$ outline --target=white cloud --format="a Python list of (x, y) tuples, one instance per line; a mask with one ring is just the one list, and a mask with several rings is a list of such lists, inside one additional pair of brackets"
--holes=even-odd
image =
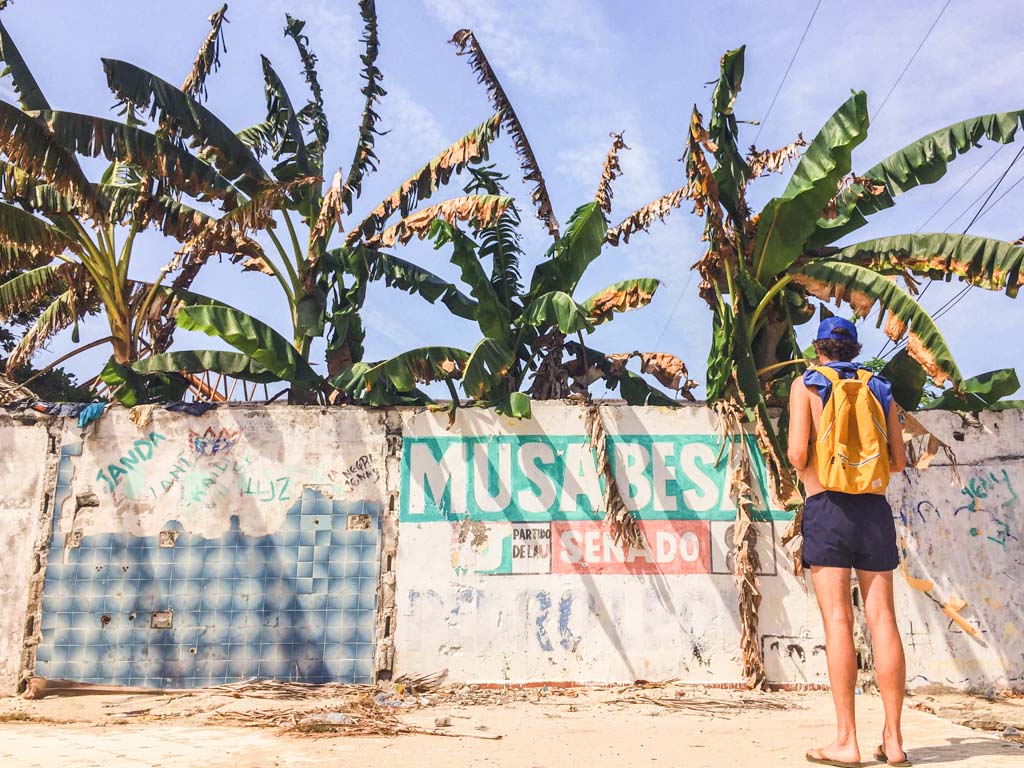
[(381, 118), (380, 126), (389, 133), (377, 138), (378, 154), (385, 162), (396, 157), (403, 167), (395, 167), (393, 159), (389, 168), (389, 176), (396, 173), (395, 183), (441, 150), (457, 137), (448, 137), (439, 119), (400, 84), (392, 82), (388, 85), (388, 93), (377, 108)]
[(583, 71), (593, 71), (594, 63), (606, 56), (615, 39), (613, 30), (593, 4), (575, 0), (524, 0), (514, 3), (497, 3), (484, 0), (424, 0), (428, 9), (453, 32), (460, 28), (471, 28), (502, 79), (530, 89), (533, 94), (548, 97), (567, 95), (579, 84)]

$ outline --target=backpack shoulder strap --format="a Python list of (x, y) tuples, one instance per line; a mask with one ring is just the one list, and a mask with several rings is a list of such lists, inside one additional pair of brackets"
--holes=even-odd
[(874, 373), (867, 369), (862, 368), (857, 370), (857, 376), (858, 380), (864, 383), (868, 383), (874, 375)]
[(830, 383), (834, 385), (840, 381), (839, 373), (830, 367), (822, 365), (823, 366), (813, 366), (810, 370), (818, 373), (825, 377)]

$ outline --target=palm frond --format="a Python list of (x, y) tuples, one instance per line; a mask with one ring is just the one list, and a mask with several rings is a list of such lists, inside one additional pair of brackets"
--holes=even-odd
[(224, 40), (223, 24), (227, 23), (226, 14), (229, 5), (225, 3), (221, 8), (209, 17), (211, 29), (200, 48), (189, 73), (181, 87), (181, 91), (199, 101), (206, 98), (207, 94), (206, 85), (206, 78), (220, 67), (220, 53), (227, 50)]
[(458, 54), (468, 56), (471, 68), (477, 73), (478, 81), (483, 84), (494, 107), (500, 114), (520, 159), (524, 181), (533, 184), (531, 198), (537, 210), (537, 216), (546, 226), (549, 232), (556, 240), (559, 236), (559, 227), (544, 178), (524, 129), (482, 48), (471, 30), (461, 29), (455, 33), (451, 41), (458, 49)]
[(368, 245), (390, 247), (397, 243), (407, 244), (413, 237), (426, 237), (436, 220), (442, 220), (452, 224), (459, 222), (471, 222), (476, 229), (491, 226), (513, 203), (512, 198), (498, 195), (467, 195), (440, 202), (408, 216), (382, 232), (375, 238), (368, 241)]
[(25, 110), (48, 110), (50, 106), (26, 63), (3, 24), (0, 22), (0, 59), (7, 65), (5, 73), (11, 76), (14, 88), (19, 96), (19, 102)]
[(595, 200), (606, 214), (610, 214), (613, 194), (611, 184), (622, 172), (618, 153), (623, 149), (630, 149), (623, 140), (623, 132), (613, 133), (609, 134), (613, 140), (612, 146), (607, 154), (603, 167), (602, 174), (595, 196)]
[(359, 0), (360, 13), (364, 23), (364, 35), (361, 40), (365, 46), (365, 50), (361, 58), (363, 65), (361, 76), (366, 82), (361, 90), (365, 100), (357, 141), (356, 149), (344, 187), (344, 200), (347, 212), (351, 213), (353, 200), (361, 194), (363, 176), (376, 169), (376, 156), (374, 152), (375, 136), (381, 135), (376, 126), (380, 118), (374, 110), (374, 105), (387, 93), (380, 85), (382, 75), (376, 64), (379, 48), (376, 13), (374, 0)]
[(299, 114), (299, 118), (311, 126), (315, 141), (308, 147), (314, 158), (315, 167), (321, 171), (323, 167), (323, 157), (329, 138), (328, 122), (324, 107), (324, 101), (316, 67), (318, 59), (309, 46), (309, 37), (302, 33), (306, 22), (286, 14), (285, 35), (291, 38), (295, 44), (302, 62), (304, 78), (310, 90), (311, 99)]
[(403, 216), (408, 216), (420, 201), (430, 198), (440, 187), (448, 183), (452, 175), (459, 173), (468, 165), (487, 160), (489, 144), (498, 136), (502, 118), (499, 112), (452, 144), (409, 177), (383, 201), (356, 227), (350, 231), (345, 243), (352, 245), (361, 238), (370, 239), (383, 230), (390, 217), (397, 211)]

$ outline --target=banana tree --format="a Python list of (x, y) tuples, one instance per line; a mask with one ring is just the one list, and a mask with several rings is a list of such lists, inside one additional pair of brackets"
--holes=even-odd
[[(432, 286), (432, 293), (416, 290), (425, 298), (442, 297), (453, 314), (476, 322), (483, 336), (471, 351), (444, 348), (448, 358), (438, 356), (434, 348), (412, 350), (385, 361), (356, 365), (335, 380), (336, 386), (373, 402), (408, 384), (441, 380), (449, 384), (453, 409), (461, 400), (452, 382), (459, 379), (472, 405), (493, 406), (501, 413), (517, 417), (530, 416), (530, 399), (550, 399), (586, 394), (586, 386), (601, 377), (613, 385), (623, 382), (623, 392), (636, 401), (676, 405), (674, 399), (647, 384), (641, 377), (624, 367), (631, 355), (607, 356), (583, 345), (583, 333), (589, 334), (618, 313), (648, 305), (660, 284), (653, 278), (624, 279), (580, 302), (573, 295), (586, 270), (601, 252), (607, 224), (600, 202), (580, 206), (570, 218), (564, 233), (534, 271), (526, 287), (521, 279), (520, 213), (511, 201), (491, 225), (471, 222), (474, 238), (445, 220), (436, 220), (429, 233), (437, 249), (447, 248), (469, 295), (432, 273), (405, 263), (397, 265), (392, 257), (378, 251), (369, 257), (376, 267), (379, 263), (388, 284), (409, 290), (417, 282)], [(488, 167), (469, 170), (473, 177), (465, 191), (500, 197), (503, 177)], [(651, 359), (644, 364), (663, 381), (672, 382), (659, 365), (669, 361)], [(562, 352), (568, 348), (577, 359), (563, 362)], [(566, 336), (580, 340), (566, 344)]]
[[(964, 390), (964, 380), (933, 318), (916, 302), (914, 274), (944, 279), (954, 276), (975, 285), (1016, 295), (1024, 249), (1014, 244), (982, 237), (941, 233), (888, 236), (841, 247), (831, 245), (867, 222), (867, 217), (894, 204), (894, 197), (917, 186), (935, 182), (945, 174), (949, 162), (986, 139), (1007, 144), (1014, 139), (1024, 111), (981, 115), (926, 135), (861, 174), (852, 173), (852, 151), (866, 138), (869, 124), (866, 94), (856, 91), (835, 112), (808, 145), (800, 140), (778, 150), (739, 152), (735, 104), (743, 79), (744, 51), (742, 47), (724, 54), (707, 125), (696, 106), (692, 112), (686, 151), (687, 182), (673, 197), (656, 201), (641, 215), (624, 223), (622, 236), (642, 228), (688, 198), (705, 221), (706, 254), (695, 266), (703, 279), (699, 290), (713, 312), (713, 342), (708, 361), (707, 396), (734, 437), (751, 424), (781, 500), (798, 509), (799, 495), (775, 422), (770, 418), (767, 405), (808, 362), (797, 344), (795, 328), (815, 316), (814, 299), (848, 303), (857, 317), (866, 318), (877, 308), (877, 320), (891, 340), (906, 343), (907, 352), (939, 386), (948, 381), (956, 394)], [(738, 511), (737, 559), (743, 634), (744, 673), (753, 685), (764, 680), (756, 632), (757, 592), (752, 559), (756, 530), (752, 525), (752, 456), (734, 456), (734, 489)], [(783, 192), (754, 214), (746, 201), (746, 187), (761, 175), (783, 170), (801, 155)], [(793, 538), (799, 529), (799, 514), (784, 539)]]
[[(160, 308), (167, 295), (162, 283), (174, 265), (165, 266), (151, 282), (130, 278), (136, 235), (149, 226), (184, 244), (204, 230), (221, 232), (218, 244), (240, 254), (251, 253), (254, 243), (213, 216), (182, 203), (184, 195), (230, 208), (236, 204), (234, 185), (212, 165), (188, 151), (170, 126), (161, 125), (154, 134), (143, 130), (131, 110), (124, 111), (124, 122), (53, 110), (5, 27), (0, 23), (0, 52), (22, 108), (0, 101), (0, 272), (16, 273), (0, 286), (0, 319), (41, 303), (43, 308), (6, 360), (10, 370), (19, 368), (56, 333), (72, 326), (72, 343), (78, 344), (78, 322), (87, 315), (103, 312), (111, 334), (76, 351), (107, 343), (112, 347), (111, 367), (123, 369), (151, 348), (163, 348), (170, 342), (171, 327), (162, 320)], [(212, 27), (181, 90), (172, 88), (180, 99), (190, 100), (203, 89), (206, 76), (217, 63), (224, 9), (211, 17)], [(78, 157), (104, 156), (111, 163), (98, 181), (89, 181)], [(194, 269), (182, 272), (175, 282), (185, 288), (195, 276)]]
[[(434, 219), (454, 221), (481, 220), (497, 215), (505, 203), (493, 196), (469, 195), (446, 200), (412, 214), (419, 203), (431, 197), (467, 164), (486, 159), (489, 144), (499, 133), (502, 115), (494, 115), (416, 170), (393, 193), (360, 218), (349, 220), (366, 175), (376, 169), (375, 138), (378, 134), (376, 104), (385, 94), (376, 62), (379, 44), (374, 0), (359, 0), (358, 5), (364, 24), (362, 67), (363, 110), (349, 170), (338, 170), (329, 184), (324, 183), (324, 156), (331, 136), (315, 56), (301, 20), (286, 15), (285, 33), (296, 46), (308, 92), (305, 104), (298, 107), (269, 59), (262, 57), (267, 113), (264, 121), (235, 133), (207, 109), (171, 88), (156, 75), (123, 61), (104, 60), (109, 87), (123, 102), (168, 126), (201, 154), (241, 175), (234, 191), (244, 203), (224, 217), (254, 239), (263, 234), (270, 246), (259, 245), (241, 261), (243, 269), (259, 271), (276, 279), (289, 309), (292, 337), (282, 346), (282, 335), (240, 310), (223, 306), (184, 307), (176, 314), (180, 325), (223, 339), (244, 355), (260, 341), (274, 335), (274, 349), (291, 348), (286, 357), (269, 361), (268, 369), (284, 372), (306, 371), (303, 377), (291, 380), (293, 401), (331, 396), (321, 392), (325, 376), (335, 375), (362, 359), (364, 332), (360, 316), (371, 271), (363, 255), (384, 244), (402, 243), (427, 230)], [(236, 373), (246, 369), (239, 358), (189, 352), (179, 357), (173, 352), (135, 367), (144, 372), (188, 370), (185, 366), (225, 363)], [(221, 229), (213, 227), (189, 241), (190, 264), (199, 264), (217, 251)], [(312, 340), (327, 335), (326, 374), (308, 377)], [(273, 181), (274, 195), (262, 193), (261, 182)], [(266, 170), (260, 162), (267, 157), (274, 163)], [(405, 218), (397, 224), (390, 222), (396, 213)], [(337, 235), (340, 242), (333, 248), (330, 241)]]
[[(451, 259), (470, 295), (424, 268), (394, 259), (377, 248), (368, 259), (375, 277), (383, 278), (388, 285), (419, 294), (429, 301), (442, 300), (454, 314), (476, 322), (484, 336), (471, 352), (440, 348), (450, 357), (442, 359), (434, 348), (412, 350), (389, 360), (356, 366), (334, 380), (338, 387), (372, 402), (384, 402), (397, 386), (441, 380), (448, 384), (454, 408), (460, 401), (452, 380), (461, 378), (464, 391), (473, 404), (495, 406), (499, 412), (519, 416), (528, 415), (530, 399), (550, 399), (576, 395), (589, 398), (588, 387), (599, 379), (620, 390), (629, 403), (677, 405), (676, 399), (652, 387), (626, 364), (639, 357), (641, 373), (651, 373), (660, 383), (687, 397), (693, 385), (681, 360), (673, 356), (649, 351), (608, 355), (584, 345), (583, 336), (618, 313), (648, 305), (660, 283), (650, 277), (622, 280), (580, 303), (573, 296), (587, 268), (611, 240), (607, 217), (611, 210), (612, 182), (620, 174), (619, 151), (627, 148), (621, 134), (614, 134), (594, 200), (576, 209), (562, 233), (539, 165), (525, 131), (479, 41), (471, 30), (461, 29), (451, 38), (460, 55), (467, 56), (514, 145), (536, 214), (554, 240), (526, 287), (521, 283), (520, 214), (515, 204), (506, 205), (489, 223), (473, 218), (470, 237), (450, 221), (436, 220), (426, 233), (438, 248), (451, 246)], [(464, 192), (500, 199), (504, 177), (490, 168), (470, 168), (472, 179)], [(395, 226), (403, 232), (407, 218)], [(564, 351), (575, 357), (566, 362)]]

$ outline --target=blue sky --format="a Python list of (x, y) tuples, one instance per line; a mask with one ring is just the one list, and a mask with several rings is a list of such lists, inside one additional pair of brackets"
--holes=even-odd
[[(414, 169), (492, 113), (483, 89), (447, 40), (460, 26), (474, 28), (529, 134), (561, 222), (593, 196), (611, 131), (625, 130), (624, 174), (616, 183), (612, 221), (683, 182), (680, 158), (690, 108), (696, 102), (704, 114), (722, 52), (746, 43), (746, 75), (736, 110), (740, 119), (762, 119), (815, 5), (815, 0), (707, 3), (609, 0), (378, 0), (385, 97), (379, 111), (388, 134), (377, 141), (381, 170), (369, 179), (356, 213), (366, 212)], [(801, 131), (808, 140), (854, 88), (867, 90), (872, 123), (868, 140), (854, 152), (854, 169), (863, 171), (889, 153), (930, 131), (976, 114), (1024, 108), (1024, 53), (1017, 36), (1024, 13), (1016, 0), (953, 0), (881, 112), (875, 113), (946, 0), (836, 2), (824, 0), (757, 144), (763, 149), (787, 144)], [(217, 2), (21, 0), (4, 13), (4, 21), (55, 108), (102, 114), (113, 104), (99, 61), (101, 56), (126, 59), (177, 83), (183, 80)], [(259, 53), (265, 53), (285, 79), (295, 101), (304, 101), (299, 61), (282, 31), (285, 10), (308, 21), (307, 31), (318, 54), (332, 132), (327, 168), (349, 163), (361, 108), (358, 79), (360, 22), (355, 0), (238, 0), (230, 5), (224, 66), (209, 80), (209, 106), (237, 130), (263, 119), (264, 105)], [(679, 355), (702, 382), (710, 335), (710, 316), (688, 268), (702, 254), (701, 222), (684, 207), (625, 247), (606, 249), (580, 286), (581, 298), (625, 276), (657, 276), (664, 284), (651, 307), (619, 317), (590, 340), (604, 351), (666, 351)], [(987, 144), (954, 162), (944, 180), (899, 197), (897, 207), (877, 215), (854, 239), (918, 231), (962, 231), (979, 206), (968, 209), (1006, 169), (1017, 147), (1006, 147), (979, 171), (999, 145)], [(1024, 322), (1024, 303), (977, 289), (938, 322), (967, 375), (1024, 362), (1014, 333)], [(470, 348), (480, 336), (474, 325), (402, 293), (374, 285), (366, 303), (367, 359), (380, 359), (413, 347), (439, 343)], [(212, 262), (195, 284), (287, 332), (287, 311), (274, 279)], [(970, 233), (1012, 239), (1024, 235), (1024, 189), (1021, 184), (976, 222)], [(520, 183), (512, 183), (525, 214), (526, 275), (549, 244)], [(151, 234), (144, 238), (132, 273), (147, 280), (170, 258), (174, 243)], [(443, 254), (417, 243), (401, 254), (453, 280), (458, 276)], [(785, 177), (757, 181), (749, 192), (756, 208), (781, 190)], [(69, 367), (84, 377), (97, 371), (107, 354), (99, 349), (76, 358)], [(934, 285), (922, 301), (933, 312), (960, 289), (957, 283)], [(517, 162), (505, 138), (491, 158), (514, 177)], [(39, 365), (69, 351), (70, 339), (61, 335), (38, 358)], [(210, 340), (178, 331), (177, 349), (217, 346)], [(82, 342), (107, 335), (103, 319), (83, 325)], [(1024, 176), (1024, 160), (1011, 169), (993, 201)], [(874, 330), (865, 331), (865, 353), (875, 354), (884, 338)], [(739, 145), (749, 146), (758, 127), (742, 125)]]

